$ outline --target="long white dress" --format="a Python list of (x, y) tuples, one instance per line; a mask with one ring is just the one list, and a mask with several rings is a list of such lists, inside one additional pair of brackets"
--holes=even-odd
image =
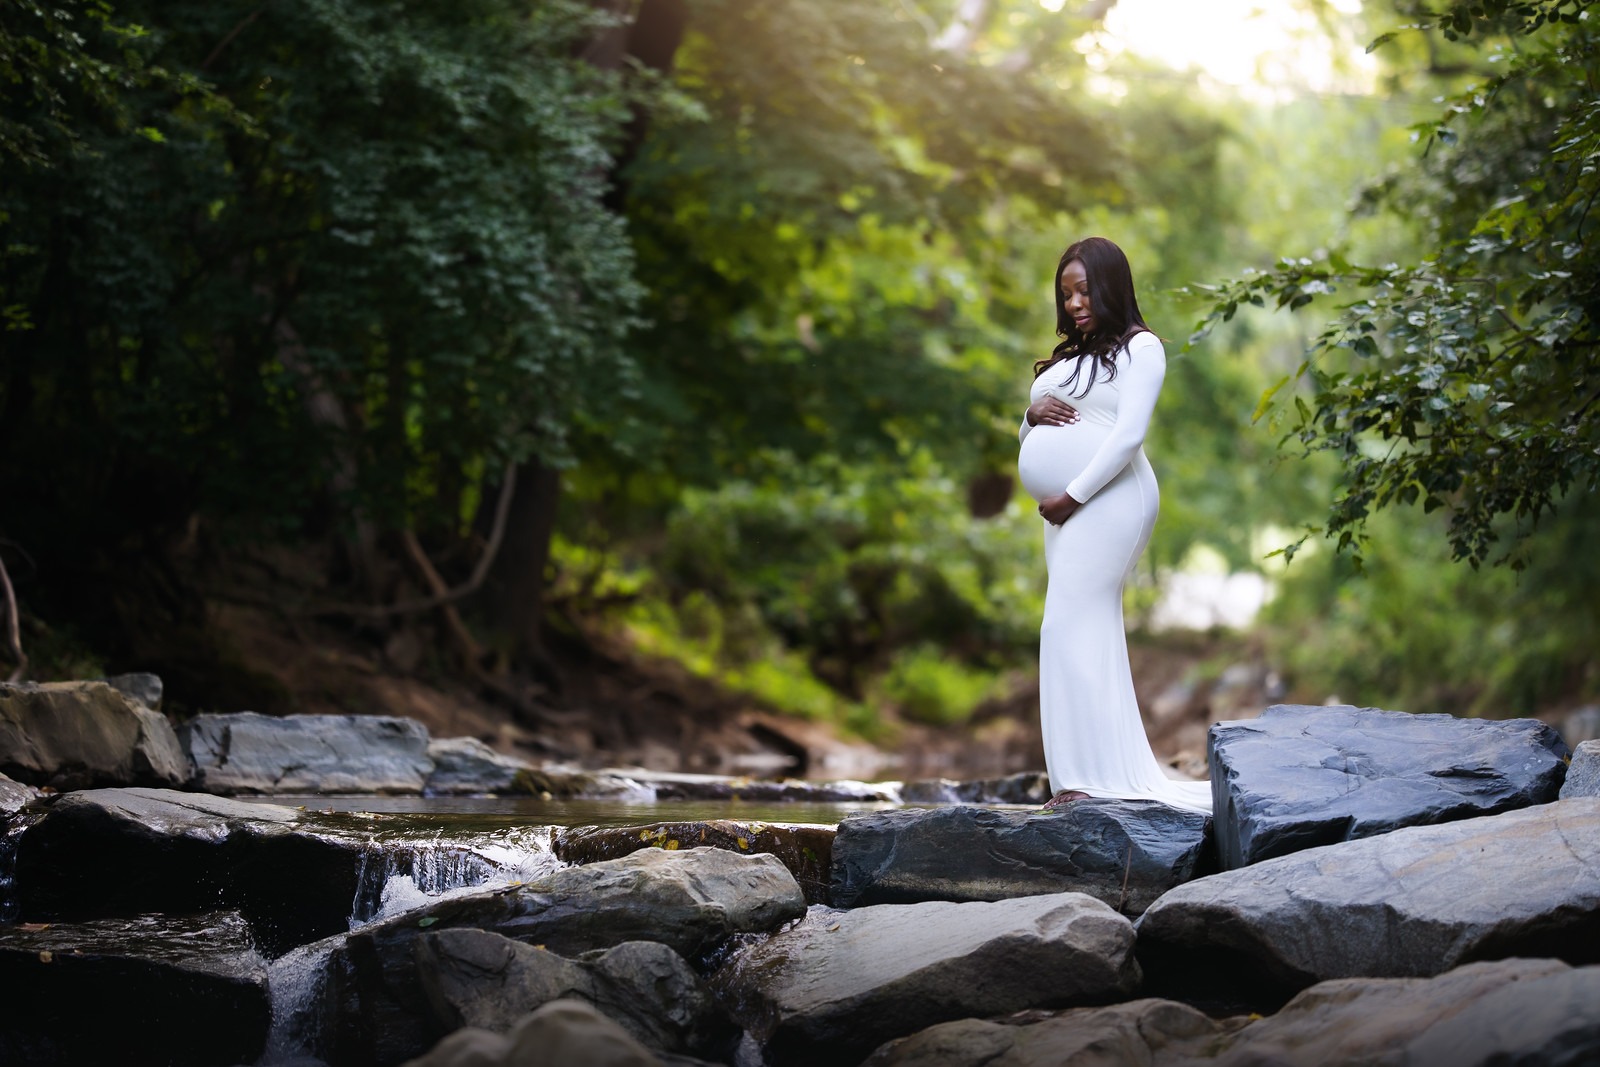
[(1098, 797), (1159, 800), (1176, 807), (1211, 813), (1210, 783), (1171, 780), (1155, 758), (1143, 728), (1131, 676), (1122, 609), (1123, 587), (1148, 543), (1159, 509), (1158, 483), (1142, 446), (1165, 374), (1165, 352), (1153, 333), (1141, 332), (1115, 354), (1116, 376), (1108, 381), (1102, 371), (1086, 395), (1078, 396), (1093, 367), (1087, 358), (1078, 381), (1063, 389), (1076, 361), (1064, 359), (1033, 381), (1030, 404), (1050, 390), (1080, 411), (1081, 421), (1063, 426), (1029, 426), (1025, 415), (1020, 430), (1019, 474), (1024, 488), (1037, 501), (1066, 491), (1084, 504), (1060, 526), (1043, 523), (1048, 582), (1040, 640), (1040, 708), (1046, 766), (1052, 790), (1074, 789)]

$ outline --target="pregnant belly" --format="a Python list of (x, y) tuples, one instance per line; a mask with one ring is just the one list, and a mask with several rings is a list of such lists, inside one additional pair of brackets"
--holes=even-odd
[(1067, 426), (1042, 426), (1034, 428), (1022, 442), (1018, 463), (1019, 478), (1026, 492), (1037, 501), (1059, 494), (1087, 465), (1109, 432), (1111, 427), (1085, 422)]

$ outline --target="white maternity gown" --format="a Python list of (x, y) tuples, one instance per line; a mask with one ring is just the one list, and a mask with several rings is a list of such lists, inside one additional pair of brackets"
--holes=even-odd
[(1070, 357), (1049, 368), (1032, 383), (1031, 402), (1051, 391), (1080, 411), (1079, 422), (1062, 426), (1029, 426), (1025, 415), (1020, 430), (1019, 474), (1023, 487), (1037, 501), (1066, 491), (1083, 505), (1060, 526), (1043, 523), (1048, 581), (1040, 640), (1040, 706), (1045, 758), (1051, 789), (1079, 790), (1091, 796), (1162, 801), (1175, 807), (1211, 813), (1210, 783), (1171, 780), (1155, 758), (1144, 731), (1132, 681), (1122, 611), (1123, 587), (1148, 543), (1158, 512), (1158, 482), (1141, 446), (1165, 375), (1165, 350), (1156, 335), (1142, 331), (1115, 355), (1116, 375), (1109, 381), (1101, 371), (1086, 395), (1078, 396), (1094, 365), (1087, 358), (1077, 383), (1062, 389), (1077, 363)]

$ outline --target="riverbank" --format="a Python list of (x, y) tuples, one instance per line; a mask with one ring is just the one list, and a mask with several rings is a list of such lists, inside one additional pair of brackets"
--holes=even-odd
[[(1281, 706), (1209, 729), (1213, 818), (1146, 802), (1087, 799), (1044, 810), (1048, 787), (1036, 772), (989, 780), (807, 781), (518, 764), (470, 739), (432, 739), (417, 722), (369, 717), (199, 716), (172, 729), (139, 678), (56, 687), (0, 686), (3, 763), (35, 782), (2, 781), (0, 972), (9, 991), (0, 1029), (0, 1058), (30, 1063), (345, 1064), (849, 1065), (947, 1067), (1085, 1062), (1317, 1064), (1386, 1056), (1402, 1064), (1576, 1063), (1600, 1053), (1600, 742), (1570, 748), (1537, 720), (1485, 721), (1344, 707)], [(633, 806), (642, 820), (626, 826), (541, 824), (537, 815), (367, 811), (384, 804), (426, 809), (429, 783), (531, 805), (563, 797)], [(782, 812), (838, 805), (820, 821), (748, 819), (739, 806), (756, 800)], [(288, 802), (310, 780), (343, 798), (323, 806)], [(684, 803), (711, 805), (720, 818), (688, 818)]]

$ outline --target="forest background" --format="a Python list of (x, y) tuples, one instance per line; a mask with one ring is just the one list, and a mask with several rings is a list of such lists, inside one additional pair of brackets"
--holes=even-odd
[[(11, 2), (0, 8), (0, 562), (9, 578), (5, 660), (37, 680), (149, 669), (167, 679), (169, 710), (407, 712), (568, 757), (635, 755), (641, 735), (666, 737), (656, 756), (722, 742), (699, 728), (752, 708), (893, 750), (917, 730), (953, 738), (1037, 714), (1034, 666), (1044, 581), (1037, 517), (1014, 481), (1016, 433), (1034, 363), (1052, 347), (1051, 270), (1075, 236), (1109, 235), (1129, 252), (1147, 319), (1168, 342), (1169, 374), (1147, 449), (1162, 481), (1162, 516), (1127, 605), (1136, 649), (1172, 652), (1190, 688), (1241, 662), (1259, 664), (1268, 695), (1470, 715), (1559, 715), (1600, 699), (1595, 327), (1600, 268), (1585, 236), (1600, 177), (1597, 29), (1586, 2), (1280, 0), (1325, 68), (1230, 84), (1144, 56), (1105, 33), (1117, 0), (421, 0), (401, 5), (345, 0)], [(1258, 575), (1272, 597), (1248, 624), (1196, 634), (1156, 628), (1174, 583), (1198, 573)]]

